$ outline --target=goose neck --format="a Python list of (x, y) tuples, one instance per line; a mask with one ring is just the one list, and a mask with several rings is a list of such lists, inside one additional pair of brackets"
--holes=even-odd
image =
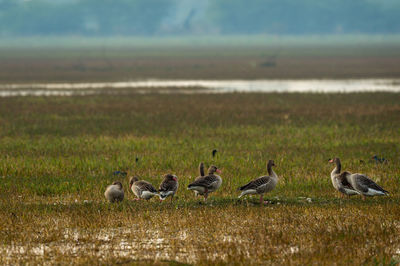
[(268, 169), (268, 175), (270, 176), (277, 177), (276, 173), (274, 172), (271, 165), (268, 165), (267, 171)]
[(331, 174), (331, 175), (340, 174), (341, 168), (341, 164), (339, 160), (336, 160), (336, 165)]

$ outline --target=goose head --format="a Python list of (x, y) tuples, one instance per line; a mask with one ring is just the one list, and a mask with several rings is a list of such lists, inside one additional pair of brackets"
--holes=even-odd
[(334, 157), (336, 158), (331, 159), (330, 158), (328, 162), (331, 163), (340, 164), (340, 159), (338, 157)]
[(122, 188), (122, 183), (118, 181), (115, 182), (114, 181), (112, 185), (117, 185), (120, 190), (122, 190), (123, 186)]
[(166, 174), (165, 176), (164, 174), (164, 179), (166, 180), (177, 181), (177, 176), (175, 175), (170, 174)]
[(274, 160), (269, 160), (267, 166), (269, 167), (276, 166), (274, 162)]
[(272, 166), (275, 166), (275, 164), (273, 160), (269, 160), (267, 164), (267, 170), (269, 175), (272, 175), (273, 173)]
[(332, 173), (336, 172), (339, 173), (340, 173), (341, 169), (341, 163), (339, 158), (337, 157), (334, 158), (329, 160), (329, 163), (335, 163), (336, 165), (336, 166)]
[(214, 148), (212, 151), (212, 157), (216, 157), (215, 156), (217, 152), (216, 148), (215, 150)]
[(220, 168), (219, 170), (217, 166), (213, 165), (208, 169), (208, 174), (211, 175), (215, 173), (215, 172), (220, 173), (221, 173), (221, 172)]
[(138, 181), (139, 180), (137, 176), (134, 176), (130, 178), (129, 186), (130, 190), (134, 182)]

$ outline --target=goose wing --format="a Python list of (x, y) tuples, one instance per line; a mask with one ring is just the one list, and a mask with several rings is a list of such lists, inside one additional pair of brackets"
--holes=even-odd
[(197, 177), (195, 181), (188, 185), (190, 186), (187, 187), (198, 186), (199, 186), (207, 188), (211, 188), (213, 184), (214, 183), (219, 181), (215, 175), (209, 175), (207, 176), (203, 176)]
[(135, 185), (141, 189), (143, 191), (147, 191), (156, 193), (158, 192), (151, 183), (150, 183), (146, 181), (143, 180), (135, 182)]
[(175, 191), (177, 188), (177, 182), (174, 180), (165, 180), (160, 184), (159, 191), (160, 192)]
[(354, 178), (357, 185), (357, 188), (361, 191), (365, 193), (368, 192), (368, 189), (372, 189), (378, 191), (380, 191), (384, 193), (388, 193), (388, 192), (378, 185), (372, 180), (366, 176), (361, 174), (354, 174)]
[(269, 176), (263, 176), (254, 180), (239, 188), (239, 190), (243, 191), (244, 190), (249, 190), (253, 189), (255, 190), (261, 186), (266, 185), (271, 179), (271, 177)]

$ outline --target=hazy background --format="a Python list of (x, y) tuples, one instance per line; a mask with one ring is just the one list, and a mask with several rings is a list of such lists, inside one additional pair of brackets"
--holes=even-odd
[(225, 35), (268, 34), (278, 35), (345, 34), (398, 34), (400, 30), (400, 0), (331, 0), (327, 1), (315, 0), (202, 0), (93, 0), (0, 0), (0, 38), (28, 36), (61, 36), (65, 35), (86, 36), (148, 36), (205, 35)]
[(319, 79), (400, 78), (400, 0), (96, 0), (0, 0), (0, 83), (63, 82), (122, 81), (156, 79), (246, 79)]

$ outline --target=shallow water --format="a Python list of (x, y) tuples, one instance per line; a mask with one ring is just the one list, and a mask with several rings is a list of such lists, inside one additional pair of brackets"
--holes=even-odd
[(202, 93), (222, 93), (239, 92), (243, 93), (254, 92), (262, 92), (267, 93), (276, 92), (287, 93), (300, 92), (325, 93), (377, 92), (400, 92), (400, 79), (349, 79), (347, 80), (147, 80), (122, 82), (76, 83), (42, 83), (20, 84), (0, 84), (0, 97), (25, 96), (62, 96), (85, 95), (103, 94), (150, 93), (164, 93), (168, 94), (177, 93), (191, 94)]
[[(172, 234), (167, 234), (160, 230), (154, 230), (148, 229), (143, 232), (138, 228), (131, 228), (121, 227), (119, 228), (110, 228), (97, 230), (83, 230), (75, 228), (66, 228), (61, 232), (62, 237), (54, 241), (46, 243), (13, 243), (10, 245), (0, 245), (0, 251), (3, 255), (3, 261), (8, 263), (28, 261), (35, 257), (40, 258), (46, 255), (48, 261), (56, 260), (58, 256), (82, 257), (88, 255), (104, 259), (109, 259), (113, 257), (130, 259), (136, 261), (156, 260), (157, 261), (180, 261), (186, 263), (197, 263), (199, 250), (194, 249), (187, 243), (174, 247), (177, 242), (186, 242), (189, 233), (185, 230), (181, 230)], [(227, 255), (216, 252), (208, 254), (207, 259), (223, 259)], [(241, 240), (237, 239), (233, 236), (227, 235), (223, 242), (240, 242)], [(135, 237), (138, 232), (141, 237)]]
[[(41, 257), (46, 254), (48, 258), (56, 257), (61, 254), (65, 256), (78, 257), (88, 254), (105, 259), (112, 257), (121, 257), (130, 258), (136, 260), (169, 260), (174, 253), (175, 259), (191, 262), (195, 262), (195, 257), (184, 251), (177, 253), (173, 251), (169, 243), (171, 239), (166, 239), (159, 231), (151, 230), (146, 230), (144, 237), (138, 238), (134, 238), (137, 229), (133, 228), (116, 228), (102, 229), (99, 231), (88, 231), (69, 228), (65, 228), (62, 233), (63, 237), (55, 241), (47, 243), (13, 243), (9, 245), (0, 246), (0, 252), (4, 255), (3, 259), (10, 261), (17, 261), (37, 256)], [(175, 236), (175, 240), (184, 240), (186, 232), (183, 231)]]

